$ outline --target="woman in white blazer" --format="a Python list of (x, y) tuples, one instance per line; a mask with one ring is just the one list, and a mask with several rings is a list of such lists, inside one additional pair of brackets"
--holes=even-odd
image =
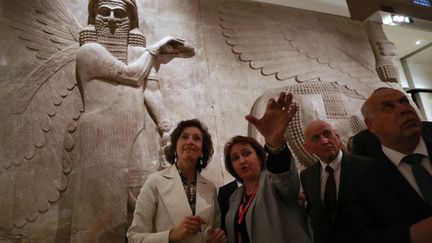
[(220, 213), (217, 203), (216, 188), (214, 184), (200, 175), (201, 170), (206, 167), (213, 153), (211, 137), (206, 128), (198, 119), (181, 121), (171, 134), (171, 144), (165, 151), (166, 158), (172, 165), (161, 171), (150, 175), (142, 188), (137, 200), (133, 221), (127, 233), (129, 243), (141, 242), (153, 242), (157, 243), (180, 242), (196, 243), (203, 242), (227, 242), (226, 236), (220, 228)]

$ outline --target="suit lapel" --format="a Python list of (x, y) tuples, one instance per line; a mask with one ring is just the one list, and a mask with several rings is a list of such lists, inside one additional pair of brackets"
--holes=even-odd
[[(263, 186), (265, 174), (266, 172), (261, 172), (259, 181), (259, 185), (257, 189), (256, 193), (246, 213), (246, 226), (248, 233), (249, 239), (252, 243), (254, 240), (252, 237), (251, 233), (253, 229), (252, 228), (252, 222), (253, 214), (255, 207), (255, 205), (257, 201), (260, 196), (261, 190), (260, 190)], [(241, 199), (243, 197), (242, 195)]]
[(401, 200), (407, 200), (412, 206), (423, 210), (424, 211), (430, 211), (430, 207), (428, 205), (417, 193), (410, 185), (399, 171), (391, 161), (383, 154), (382, 154), (373, 162), (377, 163), (378, 174), (382, 180), (386, 183), (389, 188), (401, 196)]
[[(227, 213), (226, 218), (226, 227), (229, 238), (229, 242), (236, 242), (235, 240), (234, 224), (235, 214), (236, 214), (242, 198), (242, 194), (244, 189), (244, 185), (242, 185), (235, 190), (230, 198), (231, 199), (229, 202), (230, 208)], [(234, 236), (234, 237), (230, 237), (230, 236)]]
[(343, 154), (343, 155), (341, 163), (341, 167), (339, 184), (338, 199), (337, 204), (338, 209), (343, 205), (346, 203), (348, 196), (349, 192), (347, 187), (351, 180), (352, 180), (353, 172), (355, 169), (353, 164), (349, 157), (349, 156), (344, 153)]
[(432, 131), (430, 131), (429, 127), (426, 126), (426, 124), (423, 124), (422, 131), (422, 137), (425, 142), (426, 146), (427, 146), (428, 156), (432, 164)]
[(314, 164), (312, 165), (310, 173), (311, 173), (311, 189), (310, 196), (311, 196), (310, 200), (316, 202), (316, 205), (320, 205), (322, 208), (323, 206), (320, 196), (321, 194), (321, 165), (319, 161), (318, 161)]
[(206, 221), (211, 213), (210, 211), (212, 208), (212, 202), (217, 199), (213, 198), (212, 199), (213, 195), (212, 185), (207, 182), (200, 174), (197, 174), (197, 178), (196, 199), (195, 214), (201, 217), (202, 219)]
[(159, 192), (165, 206), (171, 218), (173, 223), (181, 222), (186, 215), (192, 215), (192, 211), (189, 205), (183, 186), (180, 176), (175, 166), (173, 165), (166, 170), (166, 172), (161, 175), (166, 179), (165, 183), (159, 183), (158, 188)]

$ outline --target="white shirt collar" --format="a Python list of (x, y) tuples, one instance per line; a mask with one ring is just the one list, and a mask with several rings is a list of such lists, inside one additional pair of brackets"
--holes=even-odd
[[(401, 153), (385, 146), (383, 144), (382, 146), (382, 150), (386, 156), (390, 159), (391, 162), (397, 166), (401, 163), (401, 160), (408, 154)], [(419, 142), (417, 145), (413, 153), (416, 153), (426, 155), (424, 156), (428, 157), (428, 153), (426, 145), (422, 137), (421, 136)]]
[[(343, 154), (341, 150), (339, 150), (339, 152), (336, 158), (328, 164), (335, 171), (336, 171), (340, 168), (341, 164), (342, 156)], [(322, 171), (325, 171), (325, 166), (326, 168), (327, 164), (320, 160), (321, 168), (322, 166)]]

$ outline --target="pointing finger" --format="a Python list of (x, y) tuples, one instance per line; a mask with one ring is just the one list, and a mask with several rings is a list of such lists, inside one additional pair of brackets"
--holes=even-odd
[(285, 102), (286, 94), (285, 92), (281, 92), (279, 95), (279, 96), (276, 102), (279, 107), (283, 107)]
[(267, 109), (272, 108), (276, 105), (277, 102), (276, 101), (274, 98), (270, 98), (267, 103)]
[(292, 99), (293, 97), (291, 93), (287, 93), (284, 100), (283, 101), (283, 105), (282, 109), (286, 111), (289, 109), (292, 102)]
[(258, 124), (258, 119), (255, 117), (251, 115), (247, 115), (246, 117), (245, 115), (245, 119), (249, 122), (255, 126), (256, 126), (257, 122)]

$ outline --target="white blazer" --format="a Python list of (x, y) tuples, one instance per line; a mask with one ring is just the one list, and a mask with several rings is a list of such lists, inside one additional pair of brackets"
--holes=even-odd
[[(130, 243), (141, 242), (153, 242), (158, 243), (169, 242), (169, 231), (180, 223), (184, 217), (192, 215), (192, 211), (189, 205), (180, 176), (174, 164), (166, 169), (150, 175), (143, 186), (137, 200), (132, 224), (128, 230), (127, 236)], [(211, 182), (197, 173), (196, 196), (196, 205), (195, 214), (203, 219), (207, 223), (202, 226), (202, 232), (195, 235), (186, 237), (182, 242), (195, 243), (202, 242), (206, 242), (207, 232), (211, 227), (215, 228), (220, 227), (220, 214), (217, 202), (216, 186)]]

